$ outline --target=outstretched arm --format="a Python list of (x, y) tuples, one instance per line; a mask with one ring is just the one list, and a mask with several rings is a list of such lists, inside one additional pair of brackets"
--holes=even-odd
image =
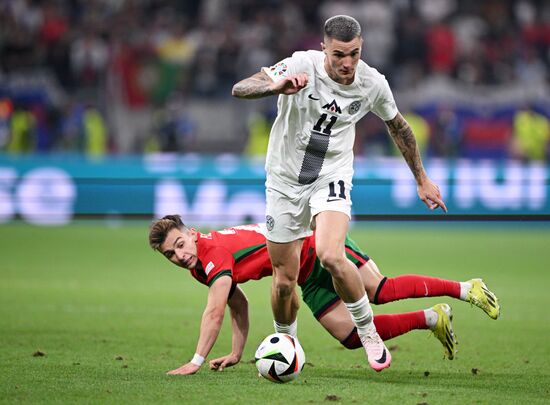
[(396, 117), (391, 120), (384, 121), (393, 140), (399, 149), (406, 161), (417, 183), (417, 192), (422, 201), (431, 209), (440, 208), (447, 213), (447, 209), (440, 193), (438, 186), (430, 180), (425, 171), (422, 162), (415, 138), (411, 128), (407, 122), (401, 114), (397, 113)]
[[(207, 357), (216, 340), (222, 325), (227, 299), (232, 283), (231, 277), (222, 276), (213, 283), (209, 290), (207, 305), (203, 314), (200, 329), (199, 338), (196, 349), (196, 353), (203, 358)], [(176, 369), (171, 371), (166, 374), (174, 375), (178, 374), (183, 375), (193, 374), (197, 372), (201, 366), (195, 362), (191, 361)]]
[(236, 364), (240, 361), (247, 338), (249, 328), (248, 305), (247, 299), (243, 291), (237, 286), (228, 302), (230, 307), (230, 311), (232, 322), (233, 337), (232, 338), (232, 352), (227, 355), (210, 361), (210, 368), (213, 370), (223, 371), (224, 368), (232, 366)]
[(253, 99), (260, 98), (277, 94), (287, 94), (285, 95), (295, 94), (306, 86), (308, 82), (308, 76), (304, 73), (289, 76), (275, 82), (263, 71), (261, 71), (243, 80), (242, 80), (234, 85), (232, 91), (232, 95), (238, 98)]

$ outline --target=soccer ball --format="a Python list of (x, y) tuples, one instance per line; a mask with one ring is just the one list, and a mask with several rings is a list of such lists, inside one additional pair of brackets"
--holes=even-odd
[(287, 334), (281, 333), (275, 333), (266, 337), (259, 346), (255, 354), (255, 364), (261, 376), (273, 382), (283, 383), (291, 381), (296, 379), (303, 368), (305, 363), (305, 354), (297, 338)]

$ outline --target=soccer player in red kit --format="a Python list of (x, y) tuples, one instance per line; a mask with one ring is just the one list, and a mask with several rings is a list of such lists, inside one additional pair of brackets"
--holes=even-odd
[[(238, 284), (271, 276), (273, 271), (268, 252), (262, 224), (240, 226), (203, 234), (185, 226), (179, 215), (168, 215), (152, 224), (149, 235), (150, 246), (178, 266), (189, 269), (195, 279), (209, 287), (208, 300), (202, 319), (196, 353), (191, 361), (172, 371), (168, 374), (192, 374), (198, 371), (214, 344), (221, 328), (226, 304), (230, 307), (233, 333), (232, 353), (210, 361), (210, 368), (221, 370), (240, 361), (248, 333), (248, 304), (245, 296)], [(346, 256), (355, 264), (371, 302), (381, 304), (401, 299), (436, 296), (447, 296), (470, 302), (482, 309), (493, 319), (498, 318), (500, 309), (497, 298), (480, 279), (473, 279), (467, 282), (459, 282), (418, 275), (407, 275), (391, 278), (383, 277), (373, 260), (363, 253), (348, 236), (345, 245)], [(330, 274), (321, 265), (315, 250), (315, 235), (305, 238), (301, 251), (298, 284), (302, 291), (303, 300), (326, 330), (346, 347), (351, 349), (363, 347), (350, 315), (334, 288)], [(446, 356), (450, 359), (454, 357), (457, 342), (453, 332), (451, 308), (446, 304), (439, 304), (426, 310), (407, 313), (378, 315), (374, 317), (375, 325), (382, 339), (387, 340), (415, 329), (431, 329), (444, 347)]]

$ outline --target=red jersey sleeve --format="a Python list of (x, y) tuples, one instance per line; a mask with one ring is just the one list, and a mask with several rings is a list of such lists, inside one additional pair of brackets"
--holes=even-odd
[(205, 285), (211, 286), (219, 277), (225, 276), (229, 276), (233, 279), (234, 258), (230, 252), (224, 248), (220, 247), (213, 247), (208, 249), (200, 256), (204, 274)]

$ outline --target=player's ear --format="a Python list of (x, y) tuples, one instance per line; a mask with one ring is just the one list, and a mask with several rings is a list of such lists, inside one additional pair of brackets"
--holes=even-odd
[(321, 47), (321, 49), (324, 53), (326, 49), (325, 43), (323, 42), (320, 43)]
[(192, 239), (196, 242), (198, 238), (198, 233), (196, 229), (194, 228), (190, 228), (189, 231), (189, 233)]

